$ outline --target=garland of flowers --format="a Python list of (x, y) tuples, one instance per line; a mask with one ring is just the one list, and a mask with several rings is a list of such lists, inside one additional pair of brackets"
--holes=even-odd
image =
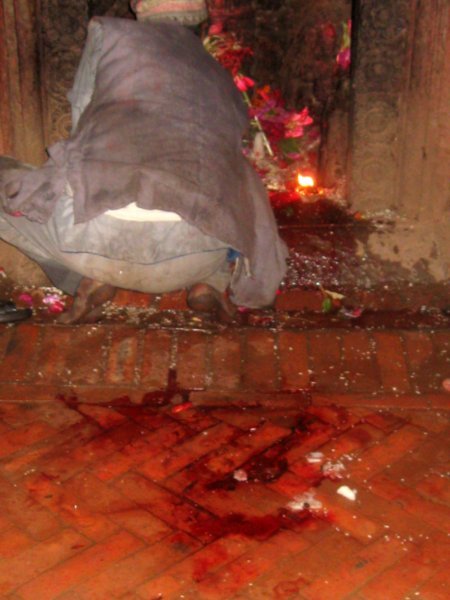
[[(311, 147), (303, 139), (305, 128), (311, 125), (313, 121), (307, 108), (297, 111), (287, 109), (280, 92), (267, 85), (259, 87), (254, 80), (243, 73), (244, 62), (254, 54), (251, 48), (243, 45), (232, 32), (224, 31), (220, 24), (214, 24), (209, 30), (208, 35), (204, 40), (205, 49), (225, 68), (230, 72), (248, 107), (251, 124), (249, 139), (244, 141), (244, 151), (260, 175), (268, 190), (281, 191), (286, 190), (286, 184), (292, 177), (294, 163), (305, 156)], [(317, 145), (317, 139), (312, 143)]]

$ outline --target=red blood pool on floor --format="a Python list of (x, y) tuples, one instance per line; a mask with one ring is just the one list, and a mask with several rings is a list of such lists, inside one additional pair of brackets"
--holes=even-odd
[(296, 530), (300, 527), (306, 527), (318, 519), (323, 520), (328, 520), (328, 518), (321, 514), (316, 515), (307, 510), (292, 513), (287, 510), (282, 510), (279, 514), (249, 517), (240, 513), (231, 513), (223, 517), (218, 517), (204, 520), (196, 525), (192, 532), (195, 535), (203, 537), (210, 536), (212, 540), (229, 535), (242, 535), (246, 537), (261, 541), (267, 539), (275, 534), (281, 529), (291, 529)]

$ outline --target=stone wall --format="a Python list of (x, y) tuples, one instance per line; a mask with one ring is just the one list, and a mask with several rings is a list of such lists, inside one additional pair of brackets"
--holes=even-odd
[(448, 175), (450, 144), (448, 109), (450, 105), (450, 54), (449, 23), (450, 9), (447, 0), (357, 0), (356, 5), (354, 72), (353, 81), (350, 186), (350, 197), (353, 207), (371, 216), (376, 215), (386, 224), (369, 239), (368, 251), (390, 266), (390, 273), (402, 269), (412, 281), (441, 281), (448, 278), (448, 259), (450, 252), (448, 229), (450, 194)]

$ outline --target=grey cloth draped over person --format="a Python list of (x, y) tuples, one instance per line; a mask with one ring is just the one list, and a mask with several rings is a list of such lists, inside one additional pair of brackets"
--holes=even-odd
[[(55, 242), (61, 254), (89, 254), (135, 265), (153, 266), (180, 256), (219, 252), (232, 248), (242, 254), (230, 282), (230, 298), (238, 305), (257, 307), (270, 305), (286, 270), (287, 249), (280, 239), (264, 186), (242, 153), (241, 138), (248, 124), (247, 110), (230, 76), (204, 49), (200, 40), (188, 30), (178, 25), (162, 23), (140, 23), (125, 19), (97, 17), (90, 22), (87, 41), (71, 94), (73, 128), (70, 138), (49, 148), (49, 161), (39, 169), (7, 169), (2, 176), (3, 205), (10, 214), (19, 211), (25, 216), (6, 218), (19, 231), (22, 218), (47, 227), (50, 222), (56, 227)], [(156, 209), (177, 213), (182, 220), (174, 224), (120, 221), (104, 213), (125, 207), (132, 203), (148, 211)], [(0, 236), (21, 248), (20, 243), (2, 233), (4, 222), (0, 227)], [(162, 251), (161, 240), (166, 238), (165, 228), (173, 229)], [(132, 282), (123, 278), (119, 285), (133, 289)]]

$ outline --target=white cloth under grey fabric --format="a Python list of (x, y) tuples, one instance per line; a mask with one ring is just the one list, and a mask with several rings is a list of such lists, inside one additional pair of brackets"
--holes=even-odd
[(203, 235), (185, 222), (157, 222), (145, 223), (119, 220), (107, 215), (97, 217), (86, 223), (73, 225), (73, 201), (68, 197), (63, 197), (49, 220), (43, 224), (32, 221), (25, 217), (12, 216), (0, 211), (0, 238), (14, 245), (40, 264), (55, 286), (70, 294), (75, 293), (82, 276), (123, 288), (152, 293), (162, 293), (190, 287), (199, 282), (207, 283), (222, 293), (230, 283), (231, 271), (227, 260), (228, 248), (216, 240)]

